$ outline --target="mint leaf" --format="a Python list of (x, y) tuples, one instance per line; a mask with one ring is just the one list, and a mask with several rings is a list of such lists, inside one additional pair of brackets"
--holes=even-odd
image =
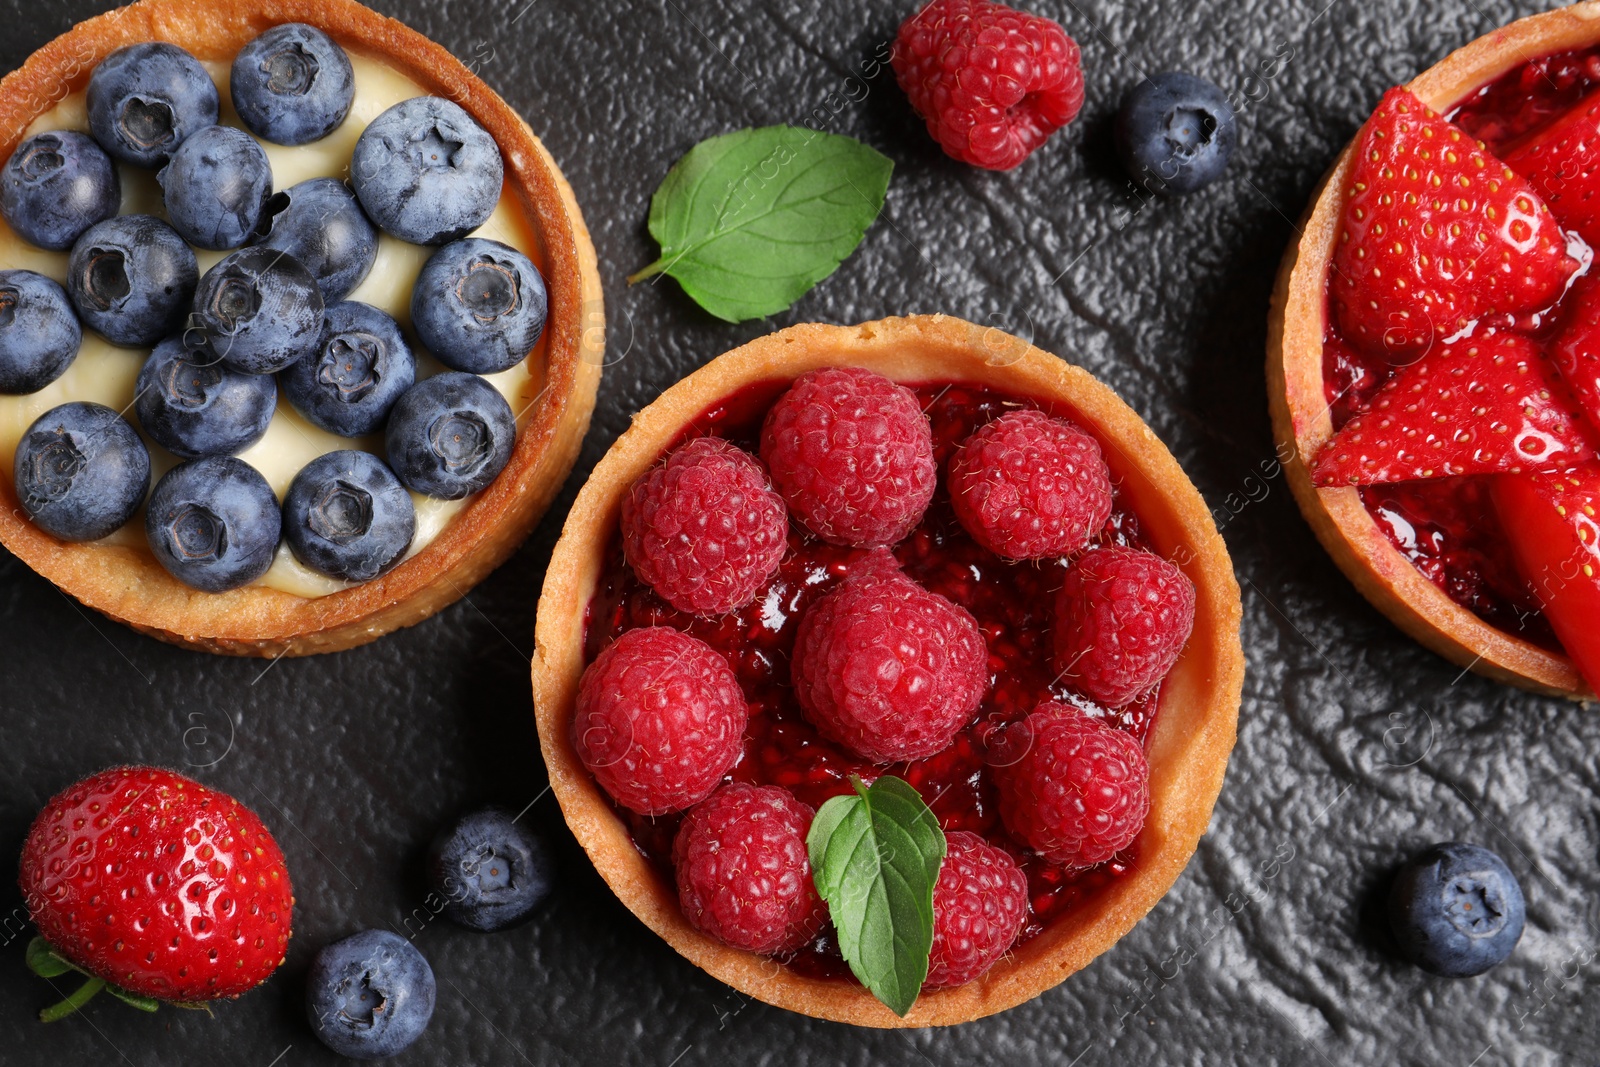
[(855, 249), (883, 206), (893, 163), (879, 152), (847, 137), (787, 125), (736, 131), (700, 142), (673, 166), (653, 196), (648, 227), (662, 248), (659, 260), (630, 277), (630, 283), (662, 273), (670, 275), (709, 313), (732, 323), (758, 318), (786, 309), (834, 270)]
[(946, 850), (946, 839), (935, 817), (914, 788), (899, 778), (883, 775), (869, 789), (855, 778), (856, 795), (835, 797), (825, 803), (815, 817), (807, 841), (815, 886), (829, 907), (843, 957), (857, 978), (889, 1008), (902, 1017), (909, 1012), (927, 975), (933, 931), (932, 894)]
[(26, 949), (25, 958), (26, 965), (34, 974), (46, 978), (54, 978), (77, 969), (73, 965), (55, 952), (43, 937), (35, 936), (30, 941)]

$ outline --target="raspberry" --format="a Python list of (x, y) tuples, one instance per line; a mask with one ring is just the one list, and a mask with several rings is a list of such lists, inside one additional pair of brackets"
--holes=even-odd
[(891, 544), (905, 537), (919, 522), (934, 494), (937, 478), (931, 427), (913, 392), (875, 373), (859, 368), (830, 368), (804, 374), (775, 403), (764, 420), (760, 451), (788, 507), (814, 534), (831, 543), (859, 547)]
[(798, 628), (791, 669), (793, 687), (803, 713), (821, 733), (864, 758), (880, 763), (917, 759), (943, 750), (978, 707), (988, 684), (986, 643), (969, 612), (903, 575), (886, 548), (873, 553), (807, 611)]
[(1060, 703), (1043, 702), (1023, 722), (1026, 751), (1008, 765), (994, 768), (1002, 818), (1011, 835), (1043, 855), (1050, 862), (1073, 867), (1087, 867), (1106, 861), (1133, 842), (1144, 823), (1150, 803), (1148, 762), (1137, 740), (1131, 735)]
[(1034, 559), (1071, 555), (1086, 547), (1108, 519), (1113, 504), (1110, 477), (1097, 440), (1070, 422), (1030, 410), (1010, 412), (969, 435), (952, 460), (947, 478), (952, 504), (961, 524), (979, 545), (1006, 559)]
[(667, 627), (645, 627), (626, 632), (605, 648), (585, 671), (580, 681), (574, 727), (575, 749), (591, 773), (617, 803), (643, 815), (659, 815), (687, 808), (707, 796), (739, 757), (749, 709), (736, 677), (725, 660), (706, 643)]
[(900, 26), (891, 61), (900, 85), (918, 114), (925, 119), (930, 134), (952, 158), (987, 169), (1006, 170), (1018, 166), (1054, 132), (1074, 119), (1084, 103), (1084, 83), (1079, 47), (1056, 22), (982, 0), (935, 0)]
[(757, 953), (778, 954), (796, 951), (818, 933), (826, 919), (826, 910), (814, 888), (805, 839), (815, 812), (781, 787), (730, 783), (722, 787), (688, 813), (673, 843), (673, 858), (682, 912), (694, 927), (725, 944)]
[(934, 929), (926, 988), (959, 986), (979, 976), (1010, 948), (1023, 927), (1028, 913), (1027, 879), (1012, 857), (973, 832), (953, 831), (946, 834), (947, 850), (935, 887), (933, 902)]
[(1173, 564), (1149, 552), (1111, 545), (1087, 553), (1068, 570), (1056, 606), (1054, 637), (1057, 667), (1070, 686), (1110, 708), (1125, 706), (1154, 687), (1173, 666), (1189, 636), (1194, 621), (1195, 591), (1192, 582)]
[(778, 570), (787, 544), (787, 513), (783, 501), (773, 489), (758, 459), (719, 437), (701, 437), (681, 447), (636, 482), (624, 500), (621, 519), (625, 558), (640, 578), (675, 609), (697, 615), (718, 615), (747, 605)]

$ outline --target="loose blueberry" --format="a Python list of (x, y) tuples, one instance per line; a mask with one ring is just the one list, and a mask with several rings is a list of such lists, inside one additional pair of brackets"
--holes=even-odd
[(428, 861), (431, 887), (444, 902), (444, 914), (464, 927), (485, 932), (502, 930), (526, 919), (548, 895), (552, 887), (554, 862), (544, 842), (504, 810), (492, 808), (469, 814), (439, 834), (430, 846)]
[(377, 308), (353, 300), (330, 305), (324, 313), (322, 333), (316, 350), (279, 373), (279, 378), (288, 401), (309, 421), (327, 431), (346, 437), (362, 436), (382, 429), (395, 403), (415, 381), (415, 359), (396, 322)]
[(208, 351), (187, 349), (181, 336), (172, 336), (159, 343), (141, 369), (136, 384), (135, 412), (146, 434), (169, 451), (184, 459), (237, 453), (263, 437), (276, 409), (277, 391), (271, 376), (245, 374), (226, 367)]
[(402, 395), (389, 416), (386, 443), (390, 466), (409, 489), (432, 496), (456, 500), (485, 488), (507, 464), (515, 443), (516, 424), (507, 400), (480, 376), (450, 370), (419, 382)]
[(269, 196), (263, 216), (264, 234), (253, 243), (285, 252), (300, 261), (316, 278), (327, 304), (343, 299), (367, 276), (377, 256), (378, 230), (366, 216), (348, 185), (334, 178), (313, 178)]
[(313, 960), (307, 978), (307, 1016), (317, 1037), (334, 1052), (354, 1059), (377, 1059), (396, 1055), (416, 1041), (428, 1026), (435, 1005), (436, 983), (431, 967), (414, 944), (387, 930), (365, 930), (325, 946)]
[(56, 282), (31, 270), (0, 270), (0, 393), (21, 394), (36, 392), (60, 377), (76, 358), (81, 342), (81, 330), (66, 293)]
[(203, 343), (228, 366), (246, 373), (267, 374), (279, 371), (315, 349), (321, 333), (324, 305), (320, 290), (310, 272), (290, 255), (273, 249), (252, 246), (230, 254), (205, 273), (195, 291), (190, 325), (196, 345)]
[(92, 71), (87, 88), (88, 123), (95, 140), (113, 157), (127, 163), (151, 168), (161, 163), (190, 135), (219, 121), (219, 94), (210, 76), (192, 55), (171, 43), (155, 42), (126, 46), (111, 53)]
[(238, 247), (256, 230), (272, 185), (272, 174), (265, 151), (248, 133), (233, 127), (214, 125), (195, 132), (178, 147), (157, 176), (170, 223), (187, 241), (204, 249), (220, 250)]
[(150, 481), (150, 461), (146, 447), (134, 429), (112, 409), (92, 402), (69, 402), (46, 412), (28, 428), (18, 445), (14, 461), (14, 483), (21, 506), (40, 528), (64, 541), (88, 541), (108, 536), (132, 518), (145, 496)]
[(263, 139), (282, 145), (300, 145), (322, 138), (339, 126), (347, 115), (354, 97), (353, 68), (344, 50), (322, 31), (299, 22), (274, 26), (247, 44), (236, 56), (231, 69), (230, 91), (235, 109), (244, 125)]
[(364, 210), (381, 229), (402, 240), (422, 245), (440, 245), (464, 236), (488, 219), (500, 197), (504, 166), (495, 140), (457, 104), (439, 97), (416, 97), (391, 106), (364, 129), (355, 147), (350, 168), (351, 182)]
[(278, 503), (264, 477), (245, 461), (228, 455), (194, 459), (175, 466), (158, 481), (147, 505), (146, 537), (157, 560), (180, 581), (204, 592), (221, 592), (251, 583), (271, 568), (279, 540), (281, 517)]
[(416, 528), (413, 500), (390, 469), (378, 457), (361, 450), (342, 450), (324, 454), (305, 465), (294, 479), (283, 503), (284, 536), (297, 559), (310, 568), (333, 578), (361, 582), (376, 578), (400, 562), (410, 545)]
[(1390, 923), (1402, 953), (1418, 966), (1440, 976), (1461, 978), (1479, 975), (1505, 960), (1515, 948), (1524, 927), (1525, 901), (1518, 881), (1498, 855), (1480, 846), (1452, 842), (1435, 844), (1402, 866), (1391, 889), (1388, 904)]
[(1238, 135), (1234, 112), (1225, 94), (1211, 82), (1183, 72), (1165, 72), (1144, 80), (1125, 98), (1115, 123), (1115, 140), (1119, 156), (1128, 174), (1151, 190), (1165, 194), (1185, 194), (1198, 190), (1221, 176), (1236, 145)]
[(501, 372), (523, 361), (537, 342), (545, 324), (548, 302), (545, 284), (536, 266), (522, 253), (498, 241), (467, 237), (437, 250), (422, 269), (412, 291), (411, 308), (413, 326), (420, 340), (441, 362), (454, 369), (480, 374)]
[(115, 344), (147, 347), (180, 327), (196, 287), (198, 268), (193, 250), (169, 224), (146, 214), (114, 216), (89, 228), (75, 242), (68, 261), (67, 290), (82, 321)]
[(60, 130), (39, 134), (22, 143), (13, 153), (0, 176), (0, 214), (17, 234), (38, 247), (58, 251), (67, 250), (88, 226), (117, 214), (121, 200), (120, 178), (109, 156), (91, 137), (75, 131)]

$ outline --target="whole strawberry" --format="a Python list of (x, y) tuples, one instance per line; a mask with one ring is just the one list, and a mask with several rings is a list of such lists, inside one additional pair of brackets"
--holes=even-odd
[(42, 974), (55, 975), (70, 967), (90, 976), (90, 982), (64, 1004), (41, 1014), (51, 1020), (75, 1008), (106, 983), (123, 999), (142, 998), (181, 1003), (235, 997), (263, 982), (283, 961), (291, 930), (293, 894), (281, 849), (258, 817), (233, 798), (174, 772), (143, 765), (111, 768), (78, 782), (53, 798), (38, 815), (23, 845), (19, 882), (31, 917), (48, 949), (29, 950), (30, 963)]

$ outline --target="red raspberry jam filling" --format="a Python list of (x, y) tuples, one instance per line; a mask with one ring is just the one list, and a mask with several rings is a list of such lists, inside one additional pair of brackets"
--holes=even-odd
[[(1124, 873), (1136, 862), (1138, 844), (1106, 864), (1084, 871), (1055, 867), (1013, 844), (999, 821), (996, 792), (985, 755), (1004, 741), (999, 732), (1048, 698), (1070, 703), (1144, 739), (1159, 706), (1159, 690), (1113, 713), (1065, 689), (1052, 666), (1051, 607), (1065, 571), (1061, 563), (1007, 563), (975, 544), (956, 519), (942, 483), (921, 525), (893, 549), (909, 577), (971, 611), (986, 639), (992, 684), (977, 715), (947, 749), (925, 759), (878, 768), (822, 738), (802, 716), (789, 683), (789, 656), (803, 611), (842, 578), (866, 551), (830, 545), (790, 524), (788, 552), (778, 573), (749, 606), (714, 619), (698, 618), (673, 610), (631, 572), (616, 536), (588, 614), (586, 662), (591, 662), (606, 643), (635, 626), (668, 625), (694, 635), (727, 655), (751, 704), (744, 753), (728, 780), (785, 787), (813, 808), (849, 790), (852, 774), (869, 781), (884, 773), (898, 775), (918, 788), (947, 831), (970, 830), (1011, 853), (1028, 877), (1029, 914), (1018, 945)], [(972, 431), (1011, 409), (1034, 408), (1075, 420), (1073, 411), (959, 382), (912, 386), (931, 421), (939, 467)], [(755, 452), (762, 416), (789, 383), (777, 381), (749, 387), (696, 418), (683, 439), (715, 433)], [(630, 827), (636, 846), (671, 880), (671, 845), (682, 816), (649, 819), (615, 807)], [(844, 977), (850, 974), (828, 932), (786, 961), (800, 973)], [(1148, 549), (1136, 516), (1117, 500), (1100, 541)]]

